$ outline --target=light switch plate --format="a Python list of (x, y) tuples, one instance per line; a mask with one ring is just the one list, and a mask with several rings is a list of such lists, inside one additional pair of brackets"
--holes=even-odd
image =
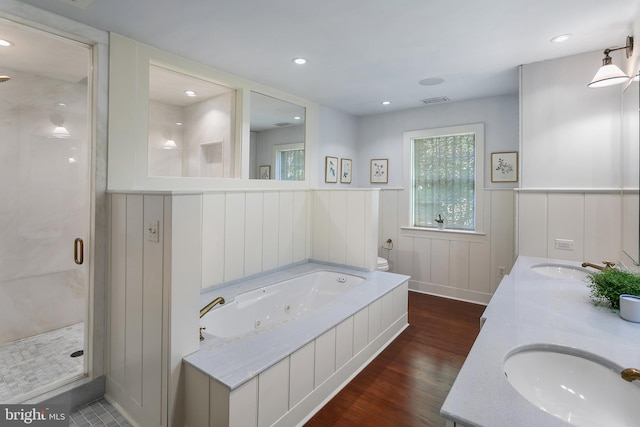
[(148, 224), (147, 229), (147, 240), (151, 242), (159, 242), (159, 221), (152, 221)]

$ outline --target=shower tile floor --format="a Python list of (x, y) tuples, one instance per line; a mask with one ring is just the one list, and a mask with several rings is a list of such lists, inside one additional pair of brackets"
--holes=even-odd
[(30, 392), (40, 387), (81, 374), (84, 370), (84, 357), (70, 357), (71, 353), (84, 348), (84, 323), (79, 323), (67, 327), (0, 345), (0, 402), (10, 400)]

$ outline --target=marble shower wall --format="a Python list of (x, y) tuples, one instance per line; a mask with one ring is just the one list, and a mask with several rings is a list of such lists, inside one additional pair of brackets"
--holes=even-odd
[[(76, 237), (83, 238), (88, 249), (90, 170), (90, 155), (87, 122), (87, 81), (69, 82), (23, 73), (13, 70), (6, 70), (11, 77), (11, 81), (1, 84), (2, 102), (0, 106), (0, 255), (0, 344), (83, 321), (86, 310), (86, 265), (76, 266), (73, 257), (73, 242)], [(57, 123), (63, 123), (71, 135), (68, 139), (51, 138), (52, 131)]]

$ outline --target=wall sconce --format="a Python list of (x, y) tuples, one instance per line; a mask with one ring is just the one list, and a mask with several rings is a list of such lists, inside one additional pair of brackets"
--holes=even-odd
[(69, 131), (64, 127), (64, 120), (62, 116), (58, 114), (54, 114), (50, 116), (51, 123), (55, 126), (53, 132), (49, 136), (49, 138), (55, 138), (59, 139), (68, 138), (71, 136)]
[(588, 85), (588, 87), (593, 88), (605, 87), (625, 83), (631, 78), (623, 72), (619, 67), (612, 63), (612, 59), (609, 55), (611, 52), (623, 49), (626, 49), (626, 57), (629, 58), (633, 52), (633, 37), (628, 36), (624, 47), (613, 48), (604, 50), (603, 64), (597, 72), (593, 79)]

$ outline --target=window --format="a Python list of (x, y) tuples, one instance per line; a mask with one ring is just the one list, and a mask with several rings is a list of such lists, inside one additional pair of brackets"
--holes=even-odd
[(304, 148), (304, 144), (300, 143), (301, 144), (283, 144), (274, 146), (275, 179), (282, 180), (304, 180), (305, 153)]
[(448, 229), (471, 231), (479, 231), (481, 208), (481, 196), (483, 173), (483, 124), (461, 126), (415, 131), (405, 133), (405, 149), (409, 155), (410, 174), (407, 187), (411, 193), (411, 223), (412, 227), (427, 228), (436, 226), (435, 218), (441, 215)]

